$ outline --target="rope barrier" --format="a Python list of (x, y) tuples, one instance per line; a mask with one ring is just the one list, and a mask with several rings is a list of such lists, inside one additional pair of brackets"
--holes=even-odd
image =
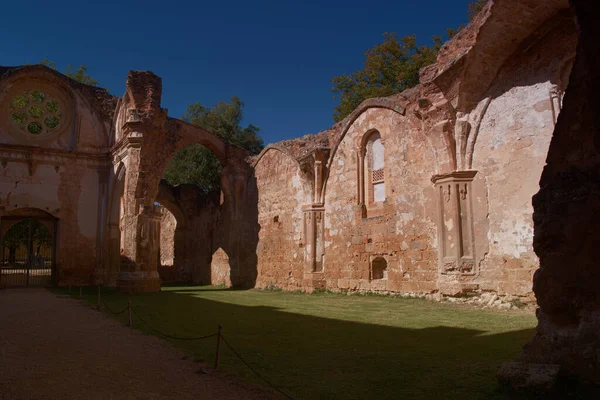
[(122, 314), (127, 311), (128, 307), (127, 306), (122, 310), (118, 312), (116, 312), (110, 309), (110, 307), (104, 302), (102, 302), (102, 304), (107, 311), (112, 314), (116, 316)]
[(288, 399), (294, 400), (294, 398), (273, 384), (265, 378), (246, 361), (231, 345), (221, 333), (221, 327), (219, 324), (219, 332), (199, 337), (179, 337), (167, 334), (158, 330), (153, 327), (143, 318), (139, 315), (135, 308), (131, 307), (130, 302), (123, 310), (116, 312), (111, 309), (105, 302), (101, 303), (108, 312), (116, 316), (120, 315), (129, 310), (131, 311), (129, 315), (130, 321), (129, 325), (131, 326), (131, 314), (134, 314), (137, 318), (140, 321), (153, 332), (166, 338), (177, 340), (186, 340), (191, 341), (207, 339), (218, 336), (217, 345), (217, 353), (215, 361), (215, 369), (217, 368), (218, 362), (218, 353), (219, 339), (221, 339), (236, 357), (257, 376), (270, 387), (284, 396)]
[(239, 353), (232, 347), (221, 333), (221, 338), (227, 346), (237, 357), (240, 361), (244, 364), (253, 372), (263, 381), (269, 386), (289, 399), (294, 400), (292, 397), (274, 385), (265, 378), (258, 372), (247, 362), (243, 359)]
[(217, 333), (216, 333), (199, 337), (179, 337), (166, 334), (154, 328), (149, 324), (136, 312), (135, 308), (132, 308), (133, 312), (141, 322), (154, 332), (160, 335), (170, 339), (181, 340), (201, 340), (217, 336), (219, 334)]

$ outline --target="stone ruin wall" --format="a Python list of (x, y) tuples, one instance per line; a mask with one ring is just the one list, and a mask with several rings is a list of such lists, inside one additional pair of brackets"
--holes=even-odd
[[(95, 89), (81, 85), (65, 77), (61, 78), (43, 67), (37, 66), (22, 70), (17, 68), (5, 70), (0, 85), (0, 100), (2, 104), (0, 114), (0, 216), (22, 213), (24, 209), (37, 209), (59, 219), (58, 228), (57, 268), (60, 272), (59, 283), (65, 285), (87, 283), (102, 275), (101, 266), (100, 238), (104, 230), (104, 225), (98, 217), (104, 212), (102, 198), (107, 195), (107, 187), (109, 163), (105, 155), (111, 143), (108, 134), (110, 108), (115, 106), (115, 100), (102, 89)], [(56, 101), (60, 111), (59, 126), (48, 134), (33, 135), (12, 121), (12, 113), (16, 110), (9, 108), (16, 96), (31, 94), (35, 89), (46, 95), (41, 103), (28, 98), (27, 110), (33, 105), (40, 105), (45, 109), (49, 101)], [(98, 104), (104, 100), (103, 107)]]
[[(430, 292), (436, 288), (437, 265), (437, 252), (435, 243), (436, 215), (434, 192), (429, 180), (435, 171), (431, 153), (424, 138), (405, 117), (391, 110), (371, 108), (367, 110), (353, 123), (341, 142), (332, 160), (325, 199), (325, 261), (324, 271), (327, 288), (345, 290), (363, 290), (419, 292)], [(358, 190), (357, 173), (359, 167), (356, 153), (364, 135), (374, 130), (380, 133), (384, 147), (384, 172), (385, 202), (372, 206), (366, 205), (366, 216), (359, 207), (357, 197)], [(383, 257), (387, 263), (387, 279), (372, 279), (371, 263), (375, 257)]]
[(567, 83), (575, 52), (577, 37), (574, 24), (569, 17), (531, 44), (531, 39), (514, 54), (505, 65), (487, 94), (491, 99), (481, 124), (474, 151), (472, 168), (479, 171), (479, 176), (487, 198), (487, 223), (489, 227), (487, 238), (488, 251), (480, 265), (480, 273), (476, 281), (483, 290), (494, 290), (501, 294), (529, 295), (532, 291), (533, 274), (540, 264), (533, 250), (533, 210), (531, 198), (539, 189), (539, 182)]
[[(170, 279), (198, 283), (232, 284), (232, 277), (251, 286), (309, 290), (319, 289), (460, 294), (463, 290), (483, 290), (525, 296), (531, 295), (531, 281), (538, 262), (532, 250), (531, 196), (535, 193), (573, 57), (576, 35), (570, 16), (557, 15), (529, 35), (507, 61), (467, 114), (452, 115), (426, 80), (417, 88), (388, 98), (368, 100), (346, 120), (321, 133), (272, 145), (260, 156), (250, 161), (254, 168), (252, 179), (246, 179), (244, 192), (227, 192), (228, 203), (181, 192), (175, 200), (177, 228), (163, 218), (163, 231), (173, 231), (173, 262), (178, 272)], [(116, 108), (116, 100), (40, 67), (24, 67), (23, 77), (50, 92), (63, 90), (62, 100), (74, 104), (67, 130), (43, 145), (44, 151), (34, 150), (30, 137), (3, 131), (0, 215), (22, 207), (36, 207), (59, 217), (59, 263), (62, 283), (80, 281), (114, 283), (123, 251), (149, 268), (150, 263), (138, 257), (140, 229), (127, 229), (120, 238), (120, 249), (106, 246), (105, 235), (112, 240), (115, 226), (125, 223), (107, 218), (120, 165), (128, 167), (124, 196), (134, 201), (125, 202), (125, 222), (139, 220), (136, 207), (151, 200), (160, 170), (177, 149), (197, 141), (205, 143), (225, 162), (241, 157), (209, 135), (168, 117), (160, 105), (161, 80), (150, 73), (137, 73), (128, 78), (127, 92)], [(444, 214), (439, 190), (443, 187), (430, 179), (452, 171), (477, 171), (469, 188), (474, 259), (473, 263), (448, 267), (440, 242), (452, 247), (446, 236), (440, 236), (440, 227), (452, 228), (439, 217)], [(364, 209), (360, 206), (358, 152), (365, 134), (377, 129), (384, 144), (385, 201)], [(473, 73), (452, 64), (462, 50), (460, 41), (477, 43), (478, 27), (491, 15), (483, 13), (440, 53), (438, 70), (459, 69), (450, 77), (460, 83), (446, 90), (454, 96), (462, 90), (460, 73)], [(462, 120), (471, 122), (473, 140), (466, 144), (466, 162), (459, 156), (458, 129), (454, 126), (451, 139), (427, 121), (427, 115), (446, 112), (457, 127)], [(373, 261), (379, 257), (388, 265), (383, 280), (373, 276)], [(3, 69), (2, 94), (7, 97), (14, 79)], [(239, 168), (230, 163), (223, 179), (236, 175)], [(230, 191), (242, 187), (236, 177), (228, 187)], [(3, 130), (12, 124), (4, 114)], [(450, 153), (460, 160), (453, 168)], [(458, 273), (456, 269), (466, 267), (468, 273)], [(145, 132), (143, 141), (135, 129)], [(135, 140), (146, 144), (136, 149)], [(152, 274), (144, 270), (135, 276)]]
[[(437, 229), (440, 207), (431, 177), (441, 173), (427, 129), (411, 118), (411, 107), (416, 108), (413, 93), (406, 95), (413, 102), (404, 113), (381, 107), (365, 108), (341, 138), (339, 123), (326, 133), (330, 148), (338, 148), (328, 161), (329, 170), (324, 199), (324, 233), (323, 272), (319, 274), (320, 287), (333, 290), (427, 293), (438, 291), (450, 295), (457, 295), (465, 291), (491, 291), (499, 294), (532, 297), (532, 277), (539, 263), (532, 247), (533, 229), (531, 197), (540, 189), (538, 184), (574, 56), (577, 36), (570, 14), (560, 13), (529, 36), (503, 66), (470, 115), (460, 116), (466, 120), (479, 122), (476, 139), (467, 144), (467, 170), (477, 171), (470, 187), (475, 261), (475, 270), (468, 274), (445, 273), (440, 262), (439, 233)], [(260, 226), (258, 287), (274, 286), (288, 290), (313, 290), (317, 287), (305, 277), (308, 271), (305, 260), (307, 251), (303, 246), (302, 208), (311, 205), (310, 195), (305, 194), (304, 185), (313, 178), (302, 175), (296, 148), (313, 146), (314, 135), (294, 140), (294, 149), (287, 140), (277, 147), (291, 148), (288, 153), (270, 150), (255, 165), (259, 199), (258, 205)], [(365, 213), (358, 204), (358, 151), (362, 137), (373, 129), (381, 133), (385, 150), (385, 181), (386, 201)], [(372, 279), (372, 260), (382, 256), (387, 262), (387, 276), (383, 279)]]

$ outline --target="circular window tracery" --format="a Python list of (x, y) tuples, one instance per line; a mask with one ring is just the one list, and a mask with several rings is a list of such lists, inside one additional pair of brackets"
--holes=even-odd
[(10, 104), (11, 118), (14, 124), (22, 131), (32, 135), (50, 135), (61, 124), (62, 114), (60, 108), (60, 103), (50, 95), (40, 90), (36, 89), (31, 91), (25, 90), (20, 94), (13, 97)]

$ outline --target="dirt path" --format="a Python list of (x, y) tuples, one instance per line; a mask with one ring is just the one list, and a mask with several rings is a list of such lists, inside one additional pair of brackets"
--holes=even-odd
[(118, 322), (71, 299), (61, 298), (44, 289), (22, 289), (18, 290), (0, 290), (0, 399), (103, 399), (253, 399), (274, 398), (269, 394), (219, 373), (197, 373), (199, 366), (195, 362), (182, 360), (182, 354), (162, 340), (129, 329)]

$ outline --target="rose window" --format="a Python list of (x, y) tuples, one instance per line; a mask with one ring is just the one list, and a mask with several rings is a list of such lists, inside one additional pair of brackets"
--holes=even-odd
[(22, 131), (33, 135), (49, 135), (60, 125), (62, 116), (60, 108), (59, 102), (51, 96), (39, 90), (25, 90), (22, 94), (15, 96), (12, 100), (10, 106), (11, 114), (13, 123)]

